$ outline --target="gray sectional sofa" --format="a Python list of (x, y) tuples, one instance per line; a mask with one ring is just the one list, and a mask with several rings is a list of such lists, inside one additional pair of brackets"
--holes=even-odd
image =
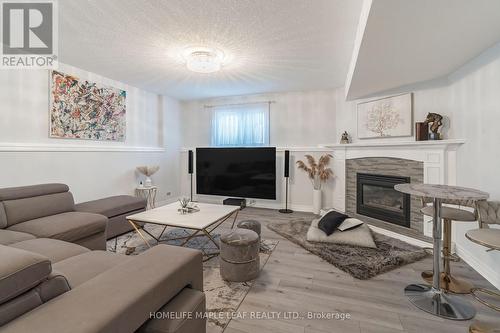
[(105, 215), (76, 211), (73, 197), (67, 185), (61, 184), (45, 184), (39, 185), (0, 189), (0, 228), (3, 229), (0, 235), (0, 243), (5, 245), (22, 240), (37, 238), (54, 238), (78, 244), (88, 248), (104, 250), (106, 242), (106, 231), (108, 219)]
[[(109, 222), (107, 216), (88, 212), (100, 210), (118, 221), (124, 209), (110, 209), (110, 202), (134, 201), (129, 198), (111, 200), (79, 206), (77, 211), (67, 185), (61, 184), (47, 184), (11, 189), (0, 189), (0, 332), (184, 332), (205, 333), (205, 296), (203, 292), (202, 254), (198, 251), (174, 246), (159, 245), (137, 256), (127, 256), (105, 251), (106, 229)], [(192, 315), (183, 317), (167, 318), (171, 312)]]

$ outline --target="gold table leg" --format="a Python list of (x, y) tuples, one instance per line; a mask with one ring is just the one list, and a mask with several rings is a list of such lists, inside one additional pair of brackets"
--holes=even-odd
[(135, 230), (140, 236), (143, 240), (146, 245), (150, 248), (151, 248), (151, 246), (147, 240), (146, 240), (144, 236), (141, 232), (137, 226), (133, 221), (129, 220), (128, 220), (131, 225), (132, 225)]
[[(214, 231), (218, 227), (231, 217), (234, 214), (234, 220), (233, 218), (232, 229), (237, 219), (239, 210), (235, 212), (228, 215), (224, 217), (212, 224), (213, 228), (199, 229), (191, 229), (196, 231), (186, 237), (182, 237), (171, 239), (164, 239), (165, 242), (173, 240), (185, 239), (180, 245), (181, 247), (185, 245), (192, 239), (195, 237), (199, 237), (206, 236), (219, 250), (220, 247), (210, 233)], [(144, 236), (138, 227), (132, 220), (128, 220), (128, 221), (139, 235), (147, 246), (151, 249), (151, 246)], [(204, 261), (208, 260), (218, 255), (218, 253), (206, 253), (202, 248), (202, 251), (207, 258)], [(165, 226), (159, 238), (157, 238), (144, 229), (145, 232), (153, 238), (160, 244), (160, 239), (164, 232), (167, 226)], [(201, 232), (203, 235), (198, 234)]]
[(234, 218), (233, 221), (231, 229), (233, 229), (238, 216), (239, 210), (237, 210)]
[(203, 232), (206, 236), (206, 238), (207, 236), (217, 248), (218, 249), (220, 249), (220, 247), (211, 235), (204, 229), (203, 228)]

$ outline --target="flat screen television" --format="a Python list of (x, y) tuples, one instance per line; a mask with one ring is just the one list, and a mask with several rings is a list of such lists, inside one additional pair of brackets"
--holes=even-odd
[(197, 194), (215, 195), (245, 198), (272, 199), (276, 200), (276, 148), (272, 147), (262, 147), (256, 148), (252, 147), (244, 148), (196, 148), (196, 186)]

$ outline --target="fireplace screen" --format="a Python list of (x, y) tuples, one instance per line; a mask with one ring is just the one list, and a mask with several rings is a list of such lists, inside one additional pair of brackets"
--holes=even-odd
[(394, 185), (404, 183), (410, 183), (409, 177), (399, 177), (357, 173), (357, 213), (363, 215), (404, 226), (410, 227), (410, 196), (394, 190)]

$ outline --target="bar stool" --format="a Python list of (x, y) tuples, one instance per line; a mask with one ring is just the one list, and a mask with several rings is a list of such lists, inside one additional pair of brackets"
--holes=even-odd
[[(442, 206), (440, 215), (443, 220), (443, 271), (440, 277), (441, 281), (441, 285), (444, 290), (459, 294), (466, 294), (470, 293), (473, 286), (471, 283), (455, 277), (451, 275), (450, 262), (452, 261), (456, 262), (461, 261), (459, 257), (451, 253), (451, 247), (452, 225), (452, 221), (465, 222), (473, 222), (477, 220), (477, 214), (475, 209), (474, 212), (454, 207)], [(442, 204), (454, 205), (460, 207), (468, 207), (475, 208), (475, 201), (449, 200), (443, 200)], [(422, 198), (422, 203), (423, 207), (420, 211), (427, 216), (433, 216), (434, 210), (432, 205), (429, 205), (430, 201), (426, 198)], [(433, 275), (433, 271), (425, 271), (421, 274), (423, 279), (429, 283), (432, 283)]]
[[(490, 228), (489, 225), (500, 224), (500, 202), (488, 201), (482, 201), (477, 203), (479, 229), (470, 230), (465, 234), (466, 238), (475, 243), (486, 247), (488, 252), (491, 251), (500, 251), (500, 229)], [(472, 288), (472, 294), (479, 302), (492, 309), (500, 312), (500, 305), (495, 305), (485, 300), (480, 296), (483, 294), (495, 297), (500, 300), (500, 293), (483, 288)], [(475, 333), (500, 332), (500, 328), (499, 325), (489, 325), (485, 323), (477, 322), (470, 325), (469, 332)]]

